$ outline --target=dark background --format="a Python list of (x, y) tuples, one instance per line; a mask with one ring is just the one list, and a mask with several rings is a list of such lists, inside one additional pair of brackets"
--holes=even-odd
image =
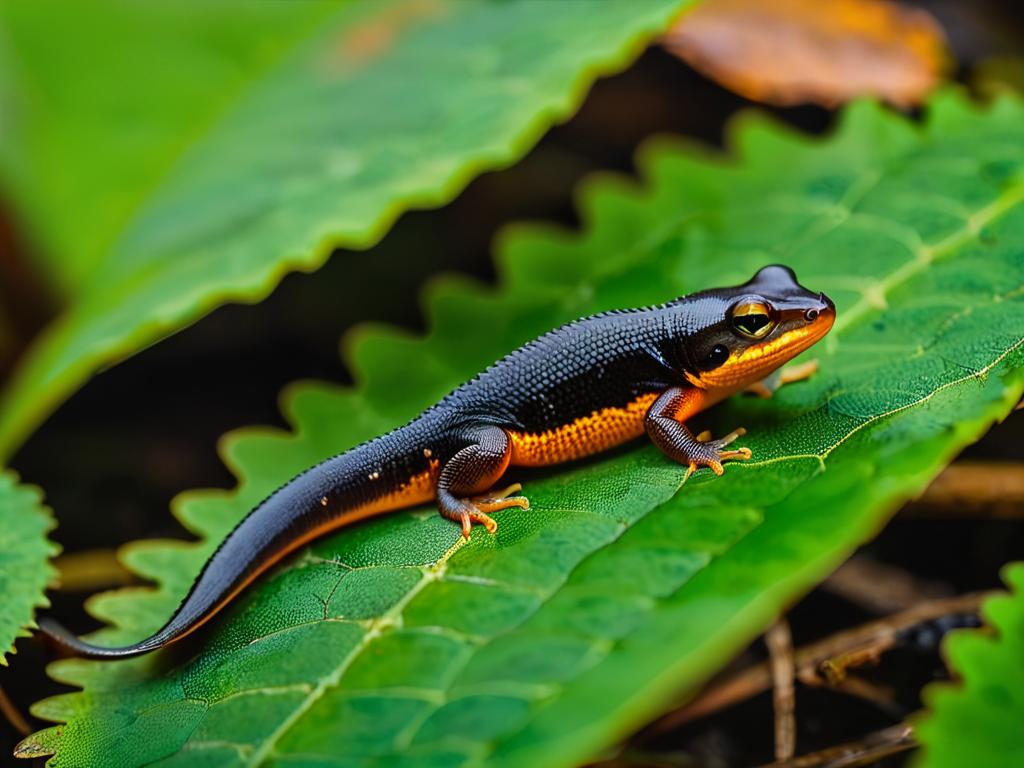
[[(505, 223), (536, 218), (576, 227), (572, 190), (585, 175), (602, 169), (632, 174), (635, 149), (645, 138), (658, 133), (683, 134), (721, 147), (724, 126), (735, 112), (751, 106), (655, 46), (624, 74), (599, 81), (575, 118), (553, 130), (515, 167), (479, 177), (452, 203), (439, 210), (406, 213), (384, 240), (368, 252), (338, 251), (318, 273), (289, 275), (267, 300), (255, 306), (224, 306), (189, 328), (97, 376), (66, 403), (32, 437), (10, 462), (26, 481), (43, 487), (61, 525), (52, 536), (69, 552), (112, 547), (140, 538), (188, 536), (167, 512), (170, 499), (181, 490), (233, 486), (233, 479), (215, 454), (218, 437), (232, 429), (257, 423), (286, 427), (276, 407), (281, 387), (297, 379), (351, 380), (338, 352), (340, 337), (357, 322), (378, 321), (423, 331), (419, 299), (424, 284), (439, 272), (458, 271), (490, 283), (495, 279), (489, 248), (496, 233)], [(946, 519), (901, 515), (867, 548), (868, 554), (960, 591), (997, 586), (999, 566), (1024, 552), (1024, 522), (973, 517)], [(708, 765), (746, 766), (771, 760), (772, 721), (770, 697), (763, 695), (714, 718), (665, 735), (647, 746), (667, 754), (682, 748), (701, 755)], [(1024, 18), (1016, 2), (924, 2), (947, 30), (961, 82), (970, 82), (978, 64), (992, 55), (1024, 52)], [(798, 689), (799, 752), (824, 747), (897, 722), (902, 716), (838, 694)], [(24, 338), (47, 321), (54, 311), (30, 269), (25, 247), (9, 222), (0, 222), (0, 301), (12, 311)], [(902, 713), (915, 710), (920, 686), (943, 671), (933, 643), (927, 641), (892, 654), (874, 673), (895, 689)], [(32, 640), (21, 640), (12, 668), (0, 668), (0, 684), (23, 711), (45, 694), (63, 690), (40, 672), (53, 651)], [(870, 618), (859, 609), (820, 589), (803, 601), (791, 616), (797, 645)], [(974, 457), (1024, 461), (1019, 436), (1024, 417), (1019, 411), (967, 453)], [(804, 132), (827, 132), (836, 114), (818, 107), (768, 110)], [(76, 632), (98, 626), (81, 608), (83, 593), (55, 593), (53, 613)], [(0, 720), (0, 752), (7, 754), (18, 736)], [(902, 757), (884, 763), (902, 766)]]

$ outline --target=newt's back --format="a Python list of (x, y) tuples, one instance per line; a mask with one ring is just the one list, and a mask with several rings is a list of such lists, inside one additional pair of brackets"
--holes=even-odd
[(505, 429), (513, 440), (512, 464), (547, 464), (568, 460), (608, 448), (642, 434), (642, 417), (650, 403), (670, 382), (671, 372), (661, 353), (667, 336), (661, 307), (599, 314), (558, 328), (521, 347), (442, 400), (436, 408), (458, 424), (499, 426)]

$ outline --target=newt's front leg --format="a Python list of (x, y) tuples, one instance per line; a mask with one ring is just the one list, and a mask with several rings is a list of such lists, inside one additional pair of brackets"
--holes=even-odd
[(818, 360), (809, 360), (809, 361), (777, 370), (765, 378), (748, 386), (744, 391), (762, 398), (771, 398), (780, 387), (790, 383), (807, 380), (813, 376), (818, 370)]
[(442, 516), (461, 524), (463, 536), (468, 539), (473, 523), (483, 524), (489, 533), (497, 531), (497, 524), (488, 513), (512, 507), (529, 509), (529, 502), (524, 496), (511, 496), (522, 488), (517, 483), (499, 491), (486, 493), (502, 476), (509, 463), (511, 455), (511, 444), (504, 430), (497, 427), (486, 427), (474, 434), (474, 442), (458, 451), (443, 467), (439, 476), (436, 490), (438, 509)]
[(743, 460), (751, 458), (750, 449), (722, 450), (746, 432), (741, 428), (717, 440), (712, 440), (709, 433), (703, 433), (696, 438), (682, 422), (702, 409), (705, 395), (701, 389), (673, 387), (667, 390), (652, 404), (645, 417), (645, 428), (653, 443), (670, 458), (688, 466), (686, 478), (700, 466), (709, 466), (716, 475), (723, 475), (722, 462), (728, 460)]

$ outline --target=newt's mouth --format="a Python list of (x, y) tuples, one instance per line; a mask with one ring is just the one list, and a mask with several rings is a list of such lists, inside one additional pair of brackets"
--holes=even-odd
[(819, 294), (818, 301), (806, 308), (787, 310), (783, 316), (783, 321), (789, 328), (761, 343), (752, 345), (733, 355), (719, 367), (700, 375), (700, 384), (707, 388), (737, 390), (763, 379), (787, 362), (816, 343), (830, 331), (836, 319), (836, 311), (833, 302), (823, 294)]

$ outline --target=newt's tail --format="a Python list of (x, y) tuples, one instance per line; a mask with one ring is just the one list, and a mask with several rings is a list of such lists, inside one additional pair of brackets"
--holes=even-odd
[(130, 646), (109, 648), (91, 644), (80, 639), (55, 620), (48, 617), (41, 617), (38, 622), (38, 628), (60, 646), (77, 655), (93, 658), (125, 658), (143, 654), (161, 647), (173, 641), (173, 636), (165, 636), (164, 631), (158, 632), (145, 640)]
[(410, 450), (410, 437), (405, 428), (334, 457), (300, 474), (253, 509), (221, 544), (203, 568), (184, 601), (163, 628), (144, 640), (127, 646), (107, 648), (83, 641), (51, 618), (41, 618), (39, 629), (67, 650), (79, 655), (107, 659), (132, 657), (156, 650), (187, 636), (207, 622), (261, 574), (295, 550), (327, 532), (369, 516), (424, 502), (433, 497), (432, 471), (437, 467), (429, 464), (422, 450)]

